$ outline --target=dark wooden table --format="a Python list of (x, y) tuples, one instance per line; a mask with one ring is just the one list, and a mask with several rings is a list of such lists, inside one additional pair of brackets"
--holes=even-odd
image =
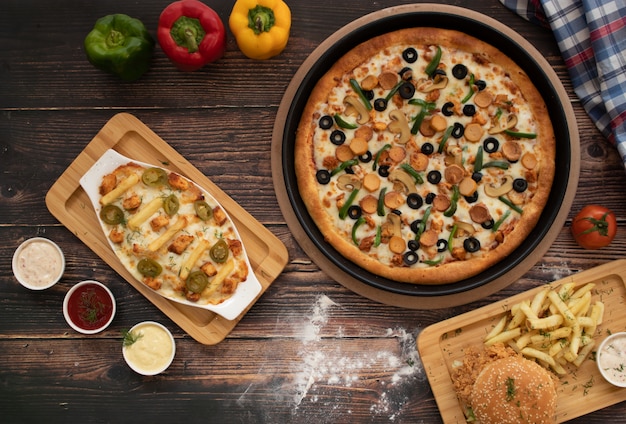
[[(268, 61), (250, 61), (240, 53), (230, 32), (225, 58), (195, 73), (178, 73), (157, 46), (151, 71), (135, 83), (124, 83), (93, 68), (87, 61), (81, 44), (97, 18), (112, 13), (125, 13), (141, 19), (154, 35), (160, 12), (170, 0), (85, 2), (70, 0), (3, 0), (0, 5), (0, 241), (0, 422), (182, 422), (327, 422), (442, 422), (415, 345), (422, 328), (539, 285), (626, 256), (626, 231), (621, 229), (611, 247), (591, 252), (579, 248), (570, 235), (571, 217), (585, 204), (600, 203), (615, 211), (621, 227), (626, 226), (626, 175), (614, 148), (600, 135), (579, 104), (551, 33), (522, 20), (496, 1), (449, 0), (441, 2), (466, 7), (493, 17), (525, 36), (548, 60), (562, 80), (574, 107), (579, 127), (582, 159), (579, 187), (567, 222), (544, 257), (519, 280), (497, 293), (467, 305), (435, 310), (409, 310), (381, 304), (350, 292), (319, 269), (300, 248), (281, 215), (272, 184), (270, 147), (274, 120), (285, 89), (302, 62), (327, 37), (346, 24), (375, 10), (412, 1), (346, 1), (342, 0), (290, 1), (293, 23), (289, 45), (281, 55)], [(49, 188), (108, 120), (119, 111), (135, 114), (287, 245), (290, 259), (284, 271), (226, 339), (213, 347), (196, 342), (124, 280), (49, 213), (43, 200)], [(121, 355), (121, 331), (144, 319), (165, 323), (177, 340), (177, 354), (171, 369), (157, 377), (142, 377), (129, 370)], [(118, 313), (111, 327), (96, 336), (83, 336), (68, 328), (61, 311), (62, 299), (70, 287), (84, 278), (104, 281), (118, 298)], [(45, 292), (31, 292), (21, 287), (11, 273), (11, 255), (20, 242), (35, 235), (51, 238), (63, 247), (68, 262), (63, 281)], [(626, 422), (625, 402), (574, 420), (581, 423)], [(211, 5), (226, 23), (233, 1), (211, 1)]]

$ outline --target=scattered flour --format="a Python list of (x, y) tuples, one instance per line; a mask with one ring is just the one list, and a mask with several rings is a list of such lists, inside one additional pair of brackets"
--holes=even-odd
[[(332, 308), (339, 306), (326, 295), (319, 295), (309, 316), (305, 317), (304, 323), (300, 322), (294, 323), (302, 328), (302, 346), (298, 354), (300, 359), (293, 383), (294, 414), (303, 401), (318, 402), (323, 398), (330, 405), (334, 404), (331, 394), (342, 388), (365, 388), (379, 392), (378, 400), (370, 408), (371, 414), (388, 416), (390, 421), (395, 421), (402, 408), (409, 400), (409, 392), (406, 386), (418, 379), (426, 379), (416, 348), (415, 336), (403, 328), (387, 329), (385, 337), (397, 339), (400, 350), (384, 351), (372, 350), (358, 353), (341, 351), (341, 346), (328, 352), (328, 344), (322, 343), (320, 332), (328, 322)], [(377, 387), (372, 387), (371, 378), (367, 383), (360, 381), (359, 374), (374, 368), (388, 370), (393, 373), (390, 378), (376, 378)], [(342, 337), (342, 332), (340, 328), (335, 336)]]

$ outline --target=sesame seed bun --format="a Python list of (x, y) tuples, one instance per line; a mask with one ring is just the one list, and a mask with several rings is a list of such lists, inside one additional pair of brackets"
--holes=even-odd
[(536, 424), (555, 423), (555, 414), (557, 394), (554, 379), (549, 371), (532, 361), (521, 357), (513, 356), (490, 363), (481, 371), (474, 384), (470, 398), (473, 412), (480, 424), (532, 423)]

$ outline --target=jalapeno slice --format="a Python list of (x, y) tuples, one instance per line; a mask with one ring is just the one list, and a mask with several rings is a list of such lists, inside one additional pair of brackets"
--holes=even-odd
[(195, 293), (201, 293), (206, 287), (209, 281), (207, 275), (202, 271), (197, 270), (189, 274), (186, 281), (186, 286), (189, 291)]
[(168, 177), (166, 171), (160, 168), (147, 168), (143, 173), (141, 178), (142, 182), (148, 186), (153, 187), (163, 185), (167, 183)]
[(161, 274), (162, 270), (162, 266), (154, 260), (149, 258), (144, 258), (139, 261), (137, 265), (138, 271), (143, 275), (147, 277), (156, 277)]
[(177, 197), (173, 194), (170, 195), (164, 199), (163, 203), (163, 207), (166, 213), (170, 216), (172, 216), (178, 212), (180, 205), (180, 203)]
[(202, 221), (206, 221), (210, 219), (212, 216), (212, 210), (210, 206), (209, 206), (207, 202), (201, 200), (197, 200), (199, 201), (194, 202), (194, 208), (197, 215)]
[(212, 246), (209, 253), (211, 257), (215, 262), (219, 263), (223, 263), (228, 259), (229, 253), (229, 249), (227, 243), (222, 239), (220, 239)]
[(110, 204), (103, 207), (100, 212), (100, 218), (107, 224), (112, 225), (116, 225), (122, 223), (124, 219), (124, 212), (118, 207), (114, 205)]

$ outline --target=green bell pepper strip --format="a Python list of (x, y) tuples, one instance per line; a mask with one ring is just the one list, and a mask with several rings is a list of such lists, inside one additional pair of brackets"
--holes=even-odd
[(85, 52), (90, 63), (99, 69), (117, 76), (125, 81), (134, 81), (144, 74), (150, 67), (155, 45), (155, 41), (141, 21), (124, 14), (111, 14), (97, 20), (94, 27), (85, 38), (84, 43)]
[(453, 247), (453, 240), (456, 234), (458, 228), (456, 223), (455, 225), (454, 223), (453, 227), (450, 232), (447, 242), (448, 242), (448, 246), (447, 247), (449, 252), (452, 253)]
[(515, 137), (521, 138), (534, 139), (538, 136), (537, 135), (536, 133), (530, 133), (520, 132), (509, 130), (505, 130), (504, 132), (508, 135)]
[(522, 215), (523, 211), (521, 208), (514, 204), (508, 199), (503, 196), (499, 196), (498, 199), (504, 203), (512, 209), (518, 213)]
[(427, 66), (425, 70), (425, 73), (431, 78), (433, 74), (439, 65), (441, 58), (442, 54), (442, 50), (440, 46), (437, 46), (437, 49), (435, 54), (433, 58)]
[(372, 105), (370, 101), (364, 93), (358, 82), (354, 79), (350, 79), (350, 83), (353, 89), (358, 95), (361, 100), (365, 106), (367, 110), (372, 110)]
[(342, 118), (339, 114), (335, 114), (334, 116), (334, 120), (337, 125), (341, 128), (348, 129), (354, 129), (358, 128), (358, 125), (349, 122)]
[(510, 210), (507, 210), (494, 224), (491, 231), (496, 232), (505, 220), (507, 219), (511, 212)]
[(504, 161), (492, 161), (484, 163), (483, 162), (482, 168), (486, 168), (493, 167), (503, 169), (508, 169), (510, 165), (508, 162)]
[(381, 216), (385, 216), (385, 213), (384, 198), (387, 188), (388, 187), (383, 187), (380, 192), (378, 201), (377, 206), (377, 215), (383, 217)]
[(455, 213), (457, 209), (458, 201), (460, 194), (460, 193), (459, 189), (457, 185), (453, 185), (453, 193), (451, 197), (451, 203), (448, 209), (444, 212), (444, 216), (449, 217), (453, 216)]
[(421, 261), (425, 264), (430, 265), (437, 265), (443, 261), (443, 256), (441, 255), (435, 260), (425, 260)]
[(353, 226), (351, 233), (353, 243), (358, 246), (358, 241), (356, 237), (356, 234), (358, 227), (364, 223), (365, 223), (365, 218), (361, 217), (359, 217)]
[(477, 150), (477, 152), (474, 164), (474, 172), (479, 172), (483, 167), (483, 147), (479, 146)]
[(333, 176), (349, 167), (353, 166), (357, 164), (358, 164), (358, 160), (354, 159), (353, 159), (343, 162), (336, 168), (331, 171), (331, 176)]
[(429, 218), (431, 212), (432, 206), (429, 206), (426, 210), (423, 216), (421, 221), (418, 226), (418, 230), (415, 236), (415, 240), (419, 240), (421, 234), (425, 231), (427, 222)]
[(400, 165), (402, 169), (412, 176), (417, 184), (423, 184), (424, 182), (423, 178), (422, 177), (411, 165), (407, 163), (404, 163)]
[(468, 102), (474, 94), (474, 91), (473, 86), (475, 82), (475, 78), (473, 72), (470, 76), (469, 85), (470, 89), (466, 96), (461, 100), (461, 103), (464, 104)]
[(376, 154), (373, 162), (372, 169), (374, 171), (376, 171), (380, 158), (381, 154), (385, 151), (391, 148), (391, 144), (385, 144)]
[(454, 128), (451, 124), (446, 130), (443, 135), (438, 147), (438, 153), (442, 153), (447, 142)]
[(341, 220), (345, 219), (348, 213), (348, 210), (354, 201), (359, 191), (359, 189), (354, 189), (356, 190), (353, 190), (348, 198), (344, 204), (341, 208), (339, 212), (339, 216)]

